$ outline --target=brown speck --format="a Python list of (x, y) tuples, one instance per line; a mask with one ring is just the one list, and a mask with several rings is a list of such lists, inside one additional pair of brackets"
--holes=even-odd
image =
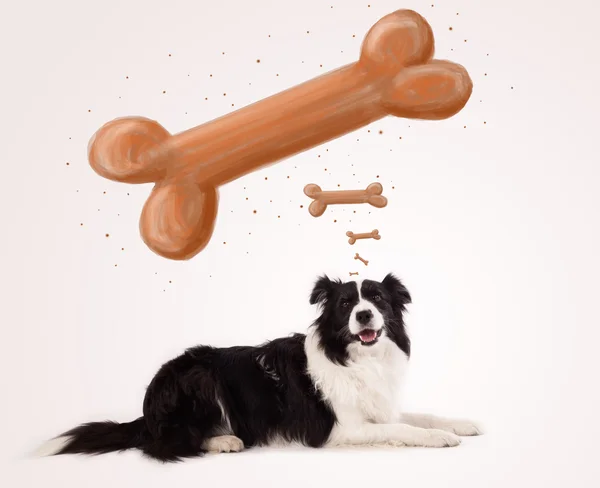
[(246, 200), (248, 200), (248, 197), (246, 197)]
[(205, 96), (205, 100), (208, 100), (207, 96), (206, 98)]
[(253, 213), (256, 214), (257, 214), (257, 210), (253, 210)]
[(126, 249), (122, 248), (120, 249), (123, 251)]
[(356, 37), (354, 33), (352, 36), (354, 39)]
[(383, 134), (383, 131), (381, 130), (380, 129), (379, 134)]
[(452, 31), (453, 29), (453, 27), (449, 27), (449, 30)]
[(91, 109), (88, 109), (88, 113), (92, 112), (91, 111)]
[(300, 208), (303, 208), (303, 205), (300, 205)]
[(486, 122), (486, 121), (483, 122), (485, 126)]
[(487, 76), (487, 73), (484, 73), (484, 76)]
[(66, 165), (68, 166), (71, 164), (68, 162), (66, 162)]
[(337, 220), (332, 221), (335, 223), (337, 223)]
[(213, 77), (212, 73), (211, 75), (210, 73), (209, 77)]
[(321, 69), (323, 66), (321, 63), (320, 65)]
[(124, 77), (127, 79), (129, 79), (129, 76)]
[(262, 60), (258, 59), (257, 58), (256, 63), (260, 63), (261, 61)]
[(171, 279), (170, 281), (169, 279), (169, 283), (172, 283)]
[(466, 44), (467, 40), (467, 39), (465, 39), (464, 41)]
[(465, 125), (464, 128), (465, 129), (468, 127)]
[(104, 196), (106, 193), (106, 191), (103, 191)]
[(279, 214), (277, 218), (279, 219), (280, 218)]
[(107, 237), (108, 239), (109, 235), (108, 233), (104, 235), (106, 236), (104, 237)]
[(380, 176), (378, 175), (376, 175), (377, 180)]
[(168, 56), (171, 57), (171, 54), (169, 52)]
[(226, 241), (224, 241), (223, 244), (226, 245)]
[(115, 264), (114, 267), (117, 267), (117, 264)]
[(80, 223), (80, 226), (83, 226), (83, 223)]
[(290, 176), (287, 176), (287, 179), (290, 179)]
[(307, 30), (306, 33), (309, 34), (311, 32)]
[(392, 190), (395, 190), (395, 186), (392, 186)]
[(226, 93), (223, 93), (223, 96), (226, 96)]

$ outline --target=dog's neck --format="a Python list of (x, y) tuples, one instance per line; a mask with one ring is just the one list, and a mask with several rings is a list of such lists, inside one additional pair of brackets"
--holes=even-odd
[(358, 342), (348, 345), (348, 361), (343, 365), (331, 361), (326, 355), (320, 342), (319, 332), (313, 327), (308, 332), (305, 343), (305, 350), (307, 358), (307, 370), (316, 388), (320, 391), (324, 398), (333, 408), (336, 413), (343, 415), (346, 419), (337, 419), (350, 422), (370, 421), (384, 423), (397, 420), (400, 415), (400, 393), (408, 362), (408, 357), (394, 342), (384, 335), (380, 339), (378, 343), (372, 346), (363, 346)]

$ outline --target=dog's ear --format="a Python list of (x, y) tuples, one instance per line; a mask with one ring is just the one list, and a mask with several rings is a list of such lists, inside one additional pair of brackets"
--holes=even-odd
[(333, 283), (326, 275), (319, 278), (316, 282), (310, 296), (310, 304), (313, 305), (319, 303), (324, 303), (329, 297), (333, 289)]
[(411, 303), (411, 297), (407, 289), (398, 278), (391, 273), (389, 273), (382, 282), (383, 287), (388, 291), (392, 299), (392, 305), (394, 309), (399, 309), (400, 311), (404, 311), (406, 305)]

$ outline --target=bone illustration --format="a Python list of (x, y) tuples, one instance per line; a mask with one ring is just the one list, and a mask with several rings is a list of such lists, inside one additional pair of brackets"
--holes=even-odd
[(174, 135), (155, 121), (141, 117), (126, 117), (113, 120), (99, 129), (90, 141), (88, 149), (89, 164), (99, 175), (112, 180), (129, 183), (156, 183), (141, 213), (140, 233), (147, 246), (162, 257), (179, 260), (189, 259), (201, 251), (210, 241), (216, 220), (218, 203), (218, 187), (271, 164), (356, 130), (388, 115), (416, 119), (437, 120), (451, 117), (464, 107), (472, 93), (472, 82), (464, 67), (448, 61), (433, 60), (434, 40), (431, 27), (422, 16), (411, 10), (399, 10), (380, 19), (368, 32), (362, 44), (359, 60), (214, 120)]
[(369, 263), (369, 262), (370, 261), (366, 260), (359, 255), (359, 253), (356, 253), (354, 258), (355, 260), (359, 260), (365, 264), (366, 267)]
[(349, 276), (355, 276), (356, 274), (356, 277), (359, 273), (357, 272), (349, 272)]
[(356, 234), (350, 231), (346, 232), (346, 234), (349, 238), (348, 241), (350, 245), (354, 245), (357, 240), (362, 239), (366, 239), (371, 238), (380, 241), (381, 237), (378, 230), (374, 229), (371, 233), (362, 233)]
[(368, 203), (374, 207), (381, 208), (387, 206), (387, 199), (381, 195), (383, 191), (382, 185), (378, 183), (372, 183), (364, 190), (322, 191), (318, 185), (314, 184), (309, 184), (305, 186), (304, 191), (305, 195), (315, 200), (309, 205), (309, 213), (314, 217), (319, 217), (324, 213), (328, 205), (337, 204), (351, 204)]

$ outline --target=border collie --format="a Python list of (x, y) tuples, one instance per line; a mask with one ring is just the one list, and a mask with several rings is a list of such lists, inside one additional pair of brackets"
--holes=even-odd
[(480, 429), (472, 422), (425, 415), (401, 413), (397, 405), (399, 391), (410, 354), (410, 341), (405, 329), (403, 314), (411, 298), (405, 286), (391, 273), (381, 283), (371, 280), (343, 282), (331, 280), (325, 276), (318, 279), (310, 296), (310, 304), (320, 304), (321, 313), (306, 335), (300, 334), (274, 340), (258, 347), (215, 348), (206, 346), (194, 347), (162, 366), (148, 387), (143, 404), (143, 416), (129, 423), (95, 422), (81, 425), (48, 442), (39, 453), (44, 455), (65, 454), (98, 454), (137, 448), (147, 456), (164, 462), (202, 455), (207, 452), (237, 452), (252, 446), (299, 444), (311, 447), (365, 445), (443, 447), (459, 445), (461, 436), (480, 435)]

